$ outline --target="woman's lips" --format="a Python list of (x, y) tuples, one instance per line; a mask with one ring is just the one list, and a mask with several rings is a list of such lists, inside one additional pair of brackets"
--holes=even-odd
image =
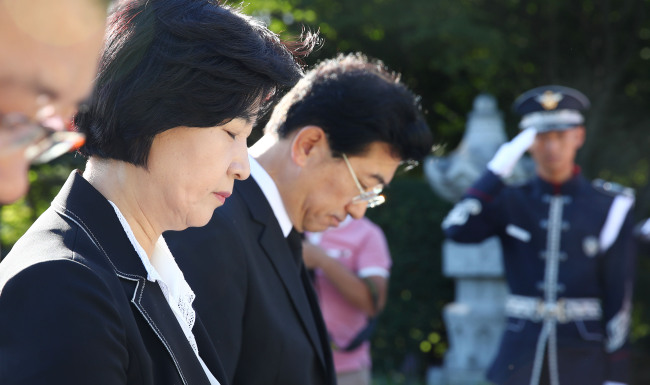
[(224, 204), (226, 199), (231, 196), (231, 193), (229, 192), (218, 192), (214, 193), (215, 197), (219, 200), (221, 204)]

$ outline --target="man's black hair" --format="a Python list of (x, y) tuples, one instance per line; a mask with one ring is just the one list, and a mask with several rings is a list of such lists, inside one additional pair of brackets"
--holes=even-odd
[(266, 132), (277, 132), (280, 138), (286, 137), (296, 130), (309, 125), (320, 126), (326, 133), (333, 155), (339, 157), (343, 154), (352, 155), (362, 155), (371, 143), (380, 142), (388, 143), (393, 153), (402, 160), (420, 160), (431, 151), (433, 141), (431, 132), (421, 112), (419, 100), (400, 80), (399, 75), (386, 69), (381, 61), (370, 60), (360, 53), (336, 56), (336, 58), (322, 62), (306, 74), (292, 90), (286, 95), (275, 109), (266, 127)]

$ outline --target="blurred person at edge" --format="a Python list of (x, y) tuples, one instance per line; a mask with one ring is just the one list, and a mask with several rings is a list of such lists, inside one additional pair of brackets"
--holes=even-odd
[(161, 235), (166, 230), (181, 230), (191, 226), (203, 226), (230, 195), (235, 181), (249, 177), (249, 166), (246, 141), (259, 114), (274, 100), (277, 88), (289, 88), (302, 77), (302, 67), (295, 62), (294, 52), (309, 53), (316, 36), (309, 34), (289, 47), (259, 22), (233, 8), (208, 0), (122, 0), (110, 16), (98, 74), (87, 108), (75, 115), (75, 123), (87, 138), (80, 152), (88, 158), (84, 172), (74, 170), (52, 203), (0, 263), (0, 382), (4, 385), (32, 384), (155, 385), (175, 384), (208, 385), (228, 385), (219, 356), (210, 341), (199, 315), (193, 309), (194, 295)]
[[(89, 92), (96, 74), (98, 57), (102, 46), (109, 0), (0, 0), (0, 203), (11, 203), (24, 195), (28, 187), (27, 172), (30, 164), (44, 150), (43, 145), (49, 147), (57, 142), (68, 141), (67, 149), (79, 147), (84, 136), (75, 135), (53, 138), (48, 134), (54, 131), (64, 131), (77, 108)], [(26, 152), (27, 148), (36, 142), (40, 142), (38, 153)], [(57, 151), (58, 155), (66, 151)]]
[(305, 232), (306, 239), (303, 243), (303, 258), (306, 267), (314, 272), (314, 286), (318, 295), (320, 306), (330, 339), (338, 385), (368, 385), (372, 383), (371, 366), (370, 341), (378, 314), (382, 311), (386, 303), (391, 261), (388, 245), (382, 229), (365, 216), (357, 220), (348, 215), (338, 227), (315, 233)]

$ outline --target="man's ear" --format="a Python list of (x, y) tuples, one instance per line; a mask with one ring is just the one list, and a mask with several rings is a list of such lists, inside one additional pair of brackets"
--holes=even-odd
[(320, 127), (311, 125), (302, 128), (295, 134), (291, 146), (291, 157), (294, 163), (301, 167), (305, 166), (309, 158), (322, 155), (325, 151), (329, 151), (329, 146), (327, 142), (327, 138), (325, 132)]

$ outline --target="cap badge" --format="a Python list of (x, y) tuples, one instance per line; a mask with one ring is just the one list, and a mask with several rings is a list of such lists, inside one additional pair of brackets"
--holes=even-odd
[(559, 93), (548, 90), (542, 94), (536, 97), (535, 100), (540, 103), (545, 110), (554, 110), (557, 106), (559, 102), (563, 99), (563, 94)]

